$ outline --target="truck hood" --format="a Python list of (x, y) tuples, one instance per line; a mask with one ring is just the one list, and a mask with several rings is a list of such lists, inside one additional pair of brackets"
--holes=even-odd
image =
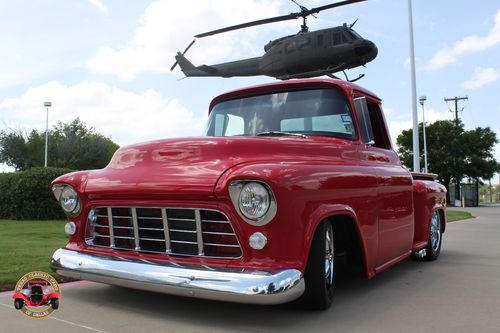
[[(106, 168), (89, 172), (84, 192), (92, 199), (103, 199), (107, 198), (120, 199), (128, 198), (141, 199), (206, 199), (214, 196), (213, 190), (219, 177), (228, 169), (240, 163), (263, 161), (261, 162), (310, 161), (312, 155), (317, 159), (325, 159), (332, 161), (352, 157), (352, 144), (341, 140), (329, 138), (265, 137), (203, 137), (195, 138), (169, 139), (128, 146), (118, 150)], [(345, 149), (349, 145), (351, 149)]]

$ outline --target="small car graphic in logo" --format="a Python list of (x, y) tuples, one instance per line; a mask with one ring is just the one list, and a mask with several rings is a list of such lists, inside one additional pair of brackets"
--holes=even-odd
[(61, 295), (59, 286), (54, 278), (50, 275), (44, 272), (37, 271), (35, 272), (31, 272), (23, 276), (17, 283), (12, 297), (14, 300), (14, 307), (22, 312), (26, 315), (33, 318), (43, 318), (48, 316), (55, 310), (59, 309), (59, 302)]

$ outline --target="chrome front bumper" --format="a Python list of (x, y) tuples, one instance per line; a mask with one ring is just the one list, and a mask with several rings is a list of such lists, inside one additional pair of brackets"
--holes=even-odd
[(268, 271), (212, 267), (202, 265), (190, 266), (139, 259), (132, 259), (114, 256), (102, 256), (86, 254), (66, 249), (58, 249), (52, 256), (51, 267), (57, 274), (68, 277), (139, 289), (176, 295), (233, 302), (259, 304), (277, 304), (289, 302), (301, 296), (305, 287), (304, 281), (301, 271), (294, 269), (289, 269), (272, 272)]

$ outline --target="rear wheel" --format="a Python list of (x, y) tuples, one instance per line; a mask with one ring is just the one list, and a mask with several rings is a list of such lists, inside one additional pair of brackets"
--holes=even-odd
[(24, 300), (20, 298), (16, 298), (18, 299), (15, 299), (14, 303), (15, 309), (20, 310), (24, 305)]
[(441, 222), (442, 224), (441, 216), (439, 211), (434, 211), (431, 221), (429, 235), (429, 241), (426, 249), (427, 251), (425, 258), (426, 260), (431, 261), (436, 260), (439, 256), (441, 248), (442, 242), (442, 227)]
[(333, 298), (335, 286), (335, 266), (334, 233), (332, 224), (328, 221), (323, 221), (318, 227), (316, 231), (312, 242), (306, 269), (304, 276), (306, 288), (303, 296), (299, 301), (302, 306), (309, 309), (322, 310), (326, 309), (331, 305)]
[[(422, 250), (416, 252), (412, 254), (412, 258), (416, 260), (434, 261), (439, 257), (442, 243), (442, 221), (440, 213), (436, 210), (432, 215), (431, 222), (429, 228), (429, 234), (428, 243), (426, 247)], [(425, 254), (418, 255), (423, 251), (425, 249)]]

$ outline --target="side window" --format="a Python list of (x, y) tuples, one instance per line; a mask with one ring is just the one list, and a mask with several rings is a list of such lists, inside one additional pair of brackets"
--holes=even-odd
[(367, 102), (365, 97), (359, 97), (354, 99), (355, 108), (356, 114), (361, 131), (363, 141), (368, 144), (373, 144), (374, 139), (368, 107)]
[(225, 115), (223, 114), (216, 114), (215, 119), (215, 131), (214, 136), (223, 136), (244, 135), (244, 120), (242, 117), (230, 114)]
[(228, 114), (227, 123), (225, 132), (225, 136), (241, 135), (244, 134), (244, 120), (242, 117), (230, 114)]
[(378, 104), (370, 102), (367, 103), (370, 116), (372, 130), (375, 143), (374, 146), (385, 149), (391, 149), (390, 141), (386, 126), (384, 122), (381, 110)]
[(333, 37), (332, 42), (333, 45), (338, 45), (346, 43), (350, 42), (349, 41), (345, 35), (340, 31), (338, 31), (333, 33)]
[(323, 46), (324, 44), (324, 36), (323, 34), (319, 34), (318, 36), (317, 34), (317, 46)]

